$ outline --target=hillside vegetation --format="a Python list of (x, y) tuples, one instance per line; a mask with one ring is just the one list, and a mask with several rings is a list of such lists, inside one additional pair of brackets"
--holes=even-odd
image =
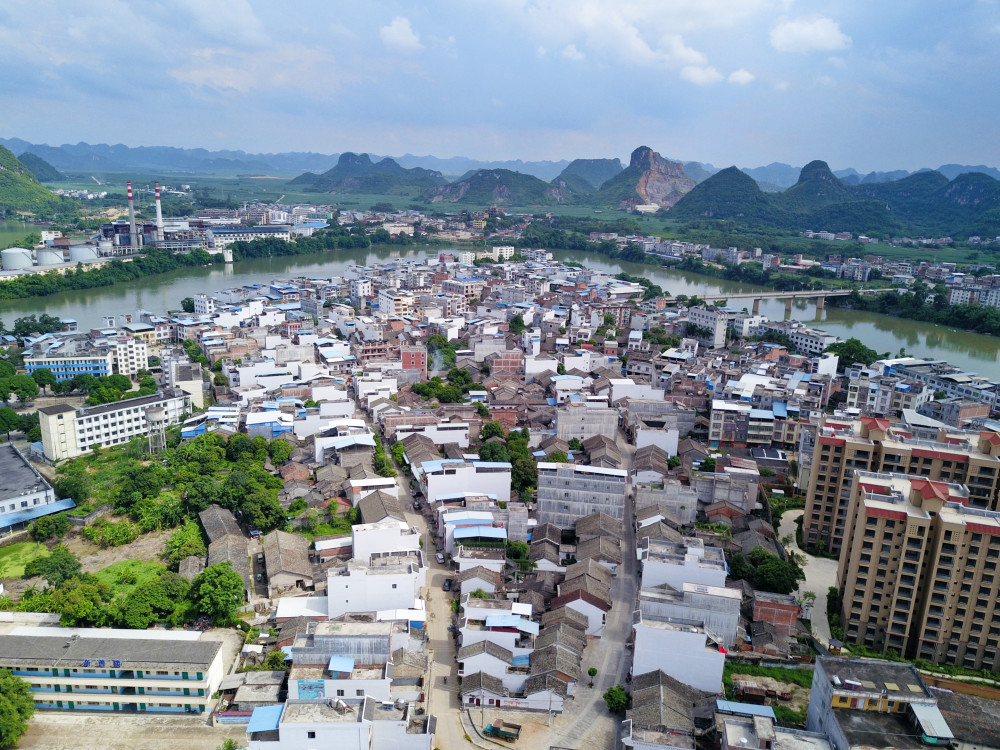
[(711, 176), (678, 201), (668, 214), (671, 219), (684, 222), (729, 222), (755, 229), (813, 230), (845, 231), (885, 236), (906, 234), (963, 237), (967, 235), (995, 236), (1000, 213), (1000, 181), (980, 172), (963, 173), (950, 180), (937, 171), (918, 172), (898, 180), (847, 185), (833, 174), (825, 162), (814, 161), (804, 167), (795, 185), (778, 194), (766, 194), (741, 171), (733, 167)]
[(40, 182), (53, 182), (66, 180), (65, 176), (42, 158), (30, 152), (25, 152), (20, 155), (19, 160), (23, 165), (29, 169), (36, 179)]
[(10, 150), (0, 146), (0, 217), (18, 212), (30, 212), (36, 214), (67, 213), (74, 210), (74, 203), (55, 195), (41, 184), (24, 164), (18, 160)]
[(338, 191), (384, 194), (407, 194), (445, 183), (443, 176), (438, 172), (417, 167), (409, 169), (402, 167), (390, 157), (374, 163), (368, 154), (343, 153), (333, 168), (319, 175), (307, 172), (290, 181), (289, 185), (305, 185), (307, 189), (325, 192)]

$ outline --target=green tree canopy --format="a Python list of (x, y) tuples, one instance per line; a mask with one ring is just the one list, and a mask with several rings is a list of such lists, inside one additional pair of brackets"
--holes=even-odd
[(565, 463), (569, 460), (568, 456), (565, 452), (560, 450), (555, 450), (548, 456), (548, 460), (555, 463)]
[(6, 748), (15, 746), (22, 735), (28, 728), (28, 721), (36, 710), (29, 684), (7, 669), (0, 669), (0, 747)]
[(62, 582), (79, 574), (82, 566), (80, 562), (63, 544), (59, 544), (52, 551), (50, 555), (33, 559), (25, 565), (24, 578), (39, 576), (44, 577), (51, 587), (59, 586)]
[(860, 340), (852, 337), (845, 341), (836, 343), (828, 347), (825, 351), (834, 353), (838, 355), (840, 359), (839, 369), (858, 363), (868, 366), (881, 356), (874, 350), (868, 347)]
[(492, 462), (509, 462), (510, 457), (506, 446), (498, 442), (491, 442), (483, 445), (480, 449), (478, 453), (480, 460)]
[(630, 696), (620, 683), (605, 691), (603, 697), (607, 705), (609, 711), (613, 713), (623, 713), (627, 710), (630, 700)]
[(498, 437), (503, 438), (506, 432), (502, 424), (497, 421), (491, 421), (483, 424), (480, 433), (480, 439), (484, 441), (494, 437)]
[(223, 626), (233, 625), (237, 619), (237, 612), (244, 599), (244, 584), (240, 575), (233, 568), (229, 561), (208, 566), (191, 582), (190, 597), (197, 611), (211, 620), (214, 625)]

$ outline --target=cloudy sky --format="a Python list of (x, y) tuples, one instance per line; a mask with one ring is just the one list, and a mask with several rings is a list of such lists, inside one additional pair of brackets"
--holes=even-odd
[(750, 167), (777, 161), (800, 165), (819, 157), (836, 169), (852, 166), (861, 171), (916, 168), (950, 163), (1000, 165), (1000, 140), (995, 135), (1000, 114), (1000, 4), (995, 0), (886, 0), (488, 0), (389, 1), (131, 0), (4, 0), (0, 7), (0, 136), (54, 144), (78, 142), (240, 149), (256, 152), (291, 151), (405, 153), (496, 159), (625, 158), (636, 145), (648, 145), (668, 157)]

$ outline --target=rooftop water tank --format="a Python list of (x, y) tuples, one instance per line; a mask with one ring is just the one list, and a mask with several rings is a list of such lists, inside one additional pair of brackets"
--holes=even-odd
[(33, 265), (32, 251), (30, 249), (14, 247), (3, 250), (0, 254), (2, 257), (2, 269), (8, 271), (30, 269)]

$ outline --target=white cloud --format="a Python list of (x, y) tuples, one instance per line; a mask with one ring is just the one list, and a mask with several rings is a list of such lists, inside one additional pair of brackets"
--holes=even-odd
[(680, 74), (681, 78), (697, 85), (706, 85), (716, 83), (724, 78), (714, 67), (687, 66), (681, 69)]
[(423, 49), (419, 36), (414, 32), (408, 19), (404, 17), (397, 16), (386, 26), (380, 28), (379, 32), (382, 42), (387, 46), (406, 53), (413, 53)]
[(547, 52), (545, 47), (541, 45), (536, 49), (536, 54), (538, 57), (542, 57), (546, 56)]
[(578, 50), (575, 44), (568, 44), (562, 51), (563, 57), (575, 61), (579, 61), (584, 59), (584, 54)]
[(770, 42), (777, 51), (791, 52), (831, 51), (845, 49), (851, 45), (852, 39), (841, 31), (837, 22), (824, 16), (781, 21), (770, 31)]
[(755, 76), (750, 72), (745, 69), (739, 69), (730, 74), (728, 78), (729, 83), (745, 85), (755, 80)]

